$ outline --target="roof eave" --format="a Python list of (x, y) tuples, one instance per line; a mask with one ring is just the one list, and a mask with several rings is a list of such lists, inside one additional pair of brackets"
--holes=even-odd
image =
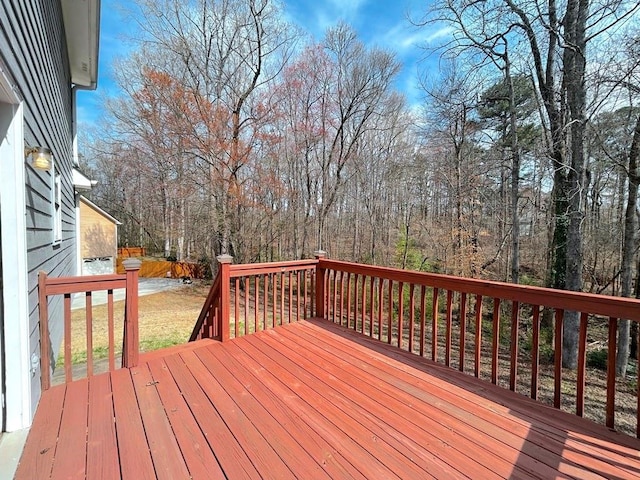
[(89, 89), (97, 88), (100, 18), (100, 6), (101, 0), (61, 0), (66, 37), (71, 75), (71, 82), (75, 85)]

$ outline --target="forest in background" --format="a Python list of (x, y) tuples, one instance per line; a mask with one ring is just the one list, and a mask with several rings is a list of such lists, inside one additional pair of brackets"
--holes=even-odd
[[(114, 66), (120, 94), (106, 100), (107, 116), (82, 145), (83, 170), (98, 182), (90, 198), (123, 223), (119, 230), (120, 246), (144, 246), (165, 256), (210, 263), (220, 253), (230, 253), (237, 263), (307, 258), (320, 248), (333, 258), (419, 270), (637, 297), (638, 229), (637, 193), (640, 145), (640, 33), (637, 2), (622, 0), (439, 0), (412, 21), (417, 29), (446, 25), (451, 31), (438, 48), (440, 69), (419, 74), (424, 96), (421, 105), (410, 105), (393, 84), (401, 66), (392, 51), (365, 45), (350, 26), (342, 23), (328, 29), (318, 44), (285, 22), (281, 5), (270, 0), (136, 0), (141, 31), (134, 52)], [(578, 318), (568, 313), (565, 321), (566, 367), (575, 363)], [(622, 321), (619, 334), (628, 336), (629, 324)]]

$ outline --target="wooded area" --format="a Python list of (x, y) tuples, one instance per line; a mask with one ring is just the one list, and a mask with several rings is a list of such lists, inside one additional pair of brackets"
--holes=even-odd
[[(119, 230), (121, 246), (142, 246), (176, 258), (210, 262), (219, 253), (230, 253), (237, 263), (310, 257), (315, 249), (325, 249), (333, 258), (413, 269), (637, 297), (637, 204), (640, 140), (640, 33), (636, 0), (439, 0), (422, 16), (412, 19), (417, 28), (450, 28), (450, 33), (436, 50), (441, 56), (440, 70), (422, 72), (423, 104), (411, 106), (393, 84), (401, 66), (392, 51), (365, 45), (348, 24), (331, 27), (317, 44), (286, 23), (280, 5), (269, 0), (136, 0), (141, 32), (136, 51), (115, 66), (121, 94), (107, 101), (108, 117), (84, 147), (87, 173), (99, 182), (91, 198), (124, 224)], [(566, 313), (564, 366), (575, 367), (578, 317)], [(629, 322), (620, 322), (620, 345), (629, 345)], [(619, 366), (624, 371), (628, 352), (622, 349)]]

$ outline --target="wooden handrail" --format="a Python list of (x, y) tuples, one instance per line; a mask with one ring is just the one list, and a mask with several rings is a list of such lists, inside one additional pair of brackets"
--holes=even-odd
[(430, 286), (436, 286), (441, 289), (508, 300), (533, 305), (542, 305), (552, 308), (561, 308), (565, 310), (582, 311), (587, 311), (592, 314), (640, 321), (640, 299), (617, 297), (598, 294), (587, 293), (516, 284), (411, 271), (325, 259), (320, 259), (320, 266), (325, 269), (386, 279), (407, 284)]
[(51, 387), (51, 341), (49, 327), (49, 297), (55, 295), (64, 295), (63, 302), (64, 339), (63, 344), (65, 375), (65, 383), (73, 380), (71, 364), (71, 295), (75, 293), (85, 293), (85, 300), (87, 356), (87, 376), (92, 376), (93, 370), (92, 343), (93, 345), (92, 291), (107, 291), (108, 301), (109, 371), (114, 370), (115, 347), (114, 342), (113, 307), (113, 289), (124, 288), (126, 292), (122, 366), (136, 366), (138, 357), (138, 272), (141, 261), (134, 259), (125, 260), (126, 275), (103, 275), (79, 277), (66, 277), (50, 278), (44, 270), (39, 273), (38, 284), (41, 384), (42, 391)]

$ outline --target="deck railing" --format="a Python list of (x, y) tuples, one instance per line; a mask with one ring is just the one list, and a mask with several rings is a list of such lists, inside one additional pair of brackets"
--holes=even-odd
[(252, 264), (232, 264), (232, 257), (226, 255), (218, 257), (220, 268), (191, 335), (190, 341), (202, 338), (211, 338), (223, 341), (283, 324), (314, 316), (314, 308), (315, 300), (313, 296), (317, 260), (307, 260)]
[(140, 267), (140, 261), (136, 259), (128, 259), (123, 263), (127, 272), (123, 275), (109, 275), (62, 277), (56, 278), (50, 277), (44, 272), (39, 273), (38, 293), (39, 297), (40, 348), (41, 384), (42, 390), (47, 390), (51, 384), (51, 373), (52, 353), (49, 326), (49, 297), (56, 295), (63, 295), (63, 307), (64, 329), (63, 350), (65, 382), (73, 381), (72, 362), (72, 326), (71, 315), (73, 294), (85, 293), (85, 319), (87, 362), (87, 376), (92, 376), (94, 372), (93, 349), (93, 320), (92, 293), (98, 291), (106, 291), (107, 297), (108, 366), (110, 371), (115, 370), (115, 335), (113, 290), (123, 287), (126, 291), (124, 315), (122, 355), (122, 367), (131, 367), (137, 365), (139, 352), (138, 311), (138, 271)]
[[(565, 398), (571, 401), (578, 416), (584, 416), (587, 372), (587, 343), (592, 328), (604, 330), (607, 341), (603, 346), (607, 351), (606, 396), (603, 423), (614, 429), (616, 405), (616, 376), (615, 365), (618, 319), (640, 320), (640, 300), (433, 274), (329, 260), (320, 251), (316, 260), (246, 265), (222, 264), (215, 289), (203, 311), (214, 309), (216, 325), (212, 329), (199, 320), (191, 339), (209, 337), (208, 331), (219, 332), (215, 338), (224, 340), (282, 323), (289, 308), (288, 321), (311, 316), (326, 319), (373, 338), (521, 393), (539, 399), (541, 370), (552, 377), (553, 405), (559, 409)], [(567, 312), (579, 312), (578, 364), (570, 398), (562, 389), (570, 386), (562, 367), (562, 348), (553, 348), (550, 364), (541, 365), (541, 320), (545, 309), (553, 320), (552, 345), (561, 346), (563, 342), (563, 325)], [(640, 377), (640, 368), (636, 385), (636, 432), (640, 439), (640, 399), (637, 394)]]

